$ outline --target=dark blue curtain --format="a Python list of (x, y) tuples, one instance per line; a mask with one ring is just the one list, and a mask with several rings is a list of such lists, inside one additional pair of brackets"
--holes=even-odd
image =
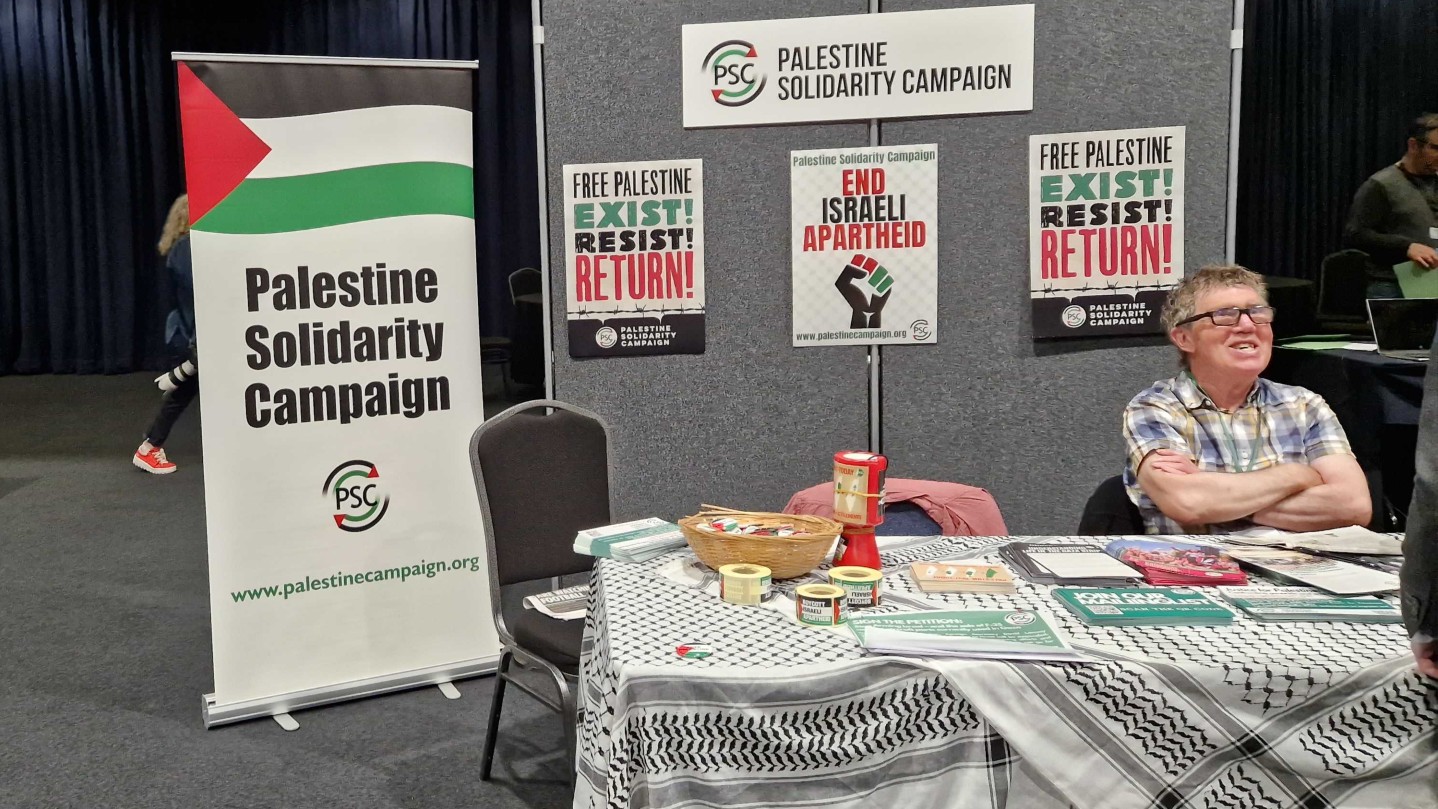
[(1433, 42), (1438, 32), (1438, 3), (1431, 0), (1249, 0), (1245, 5), (1245, 25), (1236, 257), (1240, 263), (1265, 274), (1317, 279), (1323, 257), (1341, 248), (1341, 233), (1354, 192), (1369, 175), (1403, 155), (1407, 124), (1423, 111), (1438, 112), (1438, 59), (1434, 59)]
[(508, 334), (512, 314), (505, 278), (518, 267), (538, 266), (539, 255), (530, 6), (526, 0), (234, 0), (3, 0), (0, 4), (0, 264), (0, 373), (111, 373), (167, 366), (161, 327), (171, 305), (156, 245), (165, 211), (183, 187), (172, 51), (479, 60), (475, 95), (476, 215), (480, 321), (485, 334)]

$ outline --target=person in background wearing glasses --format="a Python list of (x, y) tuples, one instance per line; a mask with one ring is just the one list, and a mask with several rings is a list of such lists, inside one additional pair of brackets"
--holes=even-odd
[(1393, 269), (1394, 265), (1410, 261), (1425, 269), (1438, 269), (1438, 152), (1438, 114), (1424, 113), (1411, 123), (1404, 156), (1397, 163), (1379, 170), (1362, 184), (1355, 195), (1344, 231), (1344, 246), (1361, 250), (1370, 256), (1368, 297), (1402, 298)]
[(1160, 317), (1171, 341), (1178, 349), (1181, 369), (1177, 377), (1156, 383), (1130, 400), (1122, 417), (1127, 456), (1124, 480), (1130, 499), (1138, 506), (1149, 534), (1253, 533), (1272, 530), (1313, 531), (1370, 522), (1372, 506), (1367, 482), (1338, 420), (1323, 398), (1310, 391), (1261, 379), (1272, 353), (1274, 309), (1266, 303), (1266, 287), (1260, 275), (1238, 266), (1207, 266), (1190, 275), (1170, 294)]

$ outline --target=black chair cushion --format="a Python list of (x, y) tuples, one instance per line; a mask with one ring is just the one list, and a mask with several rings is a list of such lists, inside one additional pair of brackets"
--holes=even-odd
[(1145, 528), (1141, 513), (1128, 497), (1121, 474), (1104, 480), (1096, 489), (1087, 502), (1077, 531), (1077, 535), (1090, 536), (1145, 534)]
[(934, 536), (942, 533), (942, 528), (916, 503), (905, 501), (886, 506), (884, 513), (884, 521), (874, 530), (877, 536)]
[(549, 617), (535, 609), (521, 609), (506, 615), (506, 623), (517, 645), (549, 661), (567, 675), (577, 676), (580, 650), (585, 621), (580, 619), (566, 621)]

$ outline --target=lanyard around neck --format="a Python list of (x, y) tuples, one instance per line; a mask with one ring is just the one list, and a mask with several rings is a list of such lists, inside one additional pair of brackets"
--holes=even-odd
[[(1247, 460), (1240, 464), (1240, 454), (1238, 450), (1238, 443), (1233, 434), (1230, 425), (1231, 414), (1224, 411), (1213, 404), (1214, 408), (1218, 415), (1219, 424), (1222, 430), (1222, 437), (1228, 451), (1229, 463), (1239, 472), (1245, 472), (1252, 471), (1258, 460), (1258, 451), (1261, 443), (1262, 419), (1258, 421), (1258, 434), (1248, 440), (1248, 449)], [(1186, 372), (1190, 380), (1209, 402), (1213, 403), (1212, 397), (1207, 394), (1190, 372)]]

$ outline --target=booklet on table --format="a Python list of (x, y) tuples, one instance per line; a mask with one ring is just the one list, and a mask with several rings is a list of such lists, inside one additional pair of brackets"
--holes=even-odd
[(961, 609), (853, 617), (847, 624), (861, 645), (872, 652), (923, 657), (953, 657), (987, 659), (1082, 661), (1086, 659), (1071, 647), (1068, 641), (1045, 616), (1035, 610), (1001, 610)]
[(1320, 622), (1335, 621), (1373, 623), (1396, 623), (1402, 620), (1401, 612), (1394, 605), (1374, 596), (1340, 597), (1308, 587), (1265, 584), (1255, 584), (1241, 587), (1219, 587), (1222, 596), (1256, 620), (1265, 621), (1311, 621)]
[(1227, 552), (1246, 566), (1277, 579), (1314, 587), (1336, 595), (1359, 595), (1396, 591), (1399, 586), (1398, 575), (1337, 560), (1284, 549), (1253, 547), (1230, 547)]
[(1139, 569), (1150, 584), (1189, 586), (1234, 585), (1247, 583), (1247, 576), (1236, 562), (1216, 546), (1167, 538), (1135, 539), (1114, 540), (1106, 548), (1108, 553)]
[(1086, 624), (1101, 626), (1227, 625), (1232, 622), (1234, 614), (1231, 610), (1211, 600), (1201, 592), (1188, 588), (1080, 588), (1063, 587), (1052, 590), (1052, 595)]

